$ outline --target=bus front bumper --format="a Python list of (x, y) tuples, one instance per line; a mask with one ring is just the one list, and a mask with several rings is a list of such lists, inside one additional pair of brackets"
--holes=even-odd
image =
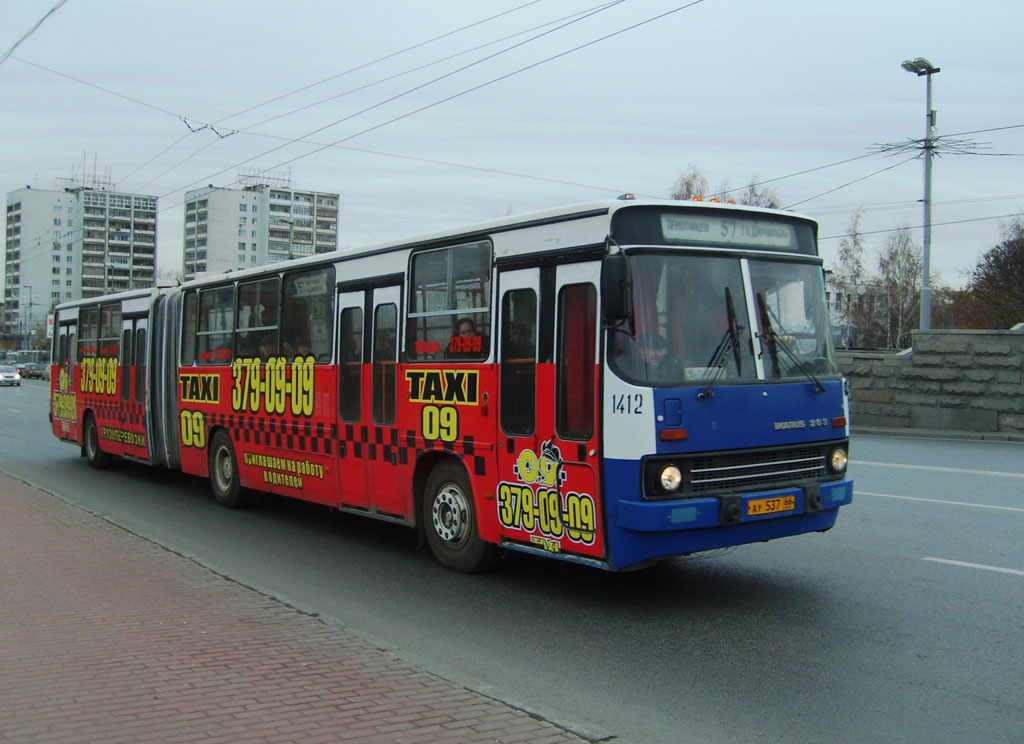
[(617, 504), (616, 523), (618, 528), (635, 532), (667, 532), (777, 521), (799, 516), (808, 516), (830, 511), (832, 523), (835, 518), (835, 510), (840, 506), (851, 503), (853, 492), (852, 480), (845, 479), (803, 487), (797, 487), (760, 492), (666, 501), (635, 501), (619, 500)]

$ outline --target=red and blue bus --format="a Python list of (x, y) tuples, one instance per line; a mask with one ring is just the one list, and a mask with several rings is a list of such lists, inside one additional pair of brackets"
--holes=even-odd
[(646, 201), (624, 198), (525, 215), (381, 246), (331, 253), (150, 289), (61, 304), (56, 309), (51, 378), (53, 432), (99, 468), (121, 457), (208, 478), (216, 501), (227, 507), (247, 506), (258, 491), (296, 498), (420, 529), (439, 563), (461, 572), (483, 571), (506, 549), (541, 554), (612, 570), (637, 568), (667, 557), (829, 529), (853, 493), (846, 471), (849, 435), (847, 386), (835, 364), (814, 221), (790, 213), (718, 203)]

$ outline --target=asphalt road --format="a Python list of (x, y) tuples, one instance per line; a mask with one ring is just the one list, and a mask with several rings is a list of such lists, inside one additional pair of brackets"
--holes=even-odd
[(856, 497), (832, 531), (665, 562), (647, 571), (618, 574), (512, 554), (492, 574), (466, 577), (440, 569), (408, 529), (329, 512), (320, 507), (271, 499), (252, 511), (232, 512), (215, 506), (205, 482), (125, 462), (105, 471), (90, 470), (76, 448), (60, 443), (48, 432), (46, 383), (26, 380), (21, 388), (0, 388), (0, 468), (237, 580), (351, 629), (425, 668), (591, 736), (632, 744), (655, 742), (1021, 742), (1024, 731), (1024, 444), (859, 436), (851, 454)]

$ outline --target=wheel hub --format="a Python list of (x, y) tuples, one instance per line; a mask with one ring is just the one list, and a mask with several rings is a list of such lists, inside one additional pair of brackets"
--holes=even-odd
[(468, 504), (465, 494), (459, 489), (450, 485), (441, 489), (433, 503), (432, 510), (432, 520), (433, 526), (438, 536), (447, 542), (458, 543), (465, 539), (468, 533)]

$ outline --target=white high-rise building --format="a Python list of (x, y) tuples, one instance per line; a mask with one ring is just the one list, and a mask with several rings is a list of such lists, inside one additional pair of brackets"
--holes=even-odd
[(61, 190), (46, 190), (27, 187), (7, 193), (3, 331), (6, 335), (27, 337), (45, 321), (55, 303), (127, 290), (152, 286), (155, 278), (157, 196), (123, 193), (101, 186), (94, 188), (74, 186)]
[(183, 277), (188, 280), (203, 272), (216, 273), (253, 267), (264, 264), (336, 250), (339, 194), (296, 190), (287, 181), (275, 184), (258, 183), (235, 189), (210, 186), (185, 193)]

